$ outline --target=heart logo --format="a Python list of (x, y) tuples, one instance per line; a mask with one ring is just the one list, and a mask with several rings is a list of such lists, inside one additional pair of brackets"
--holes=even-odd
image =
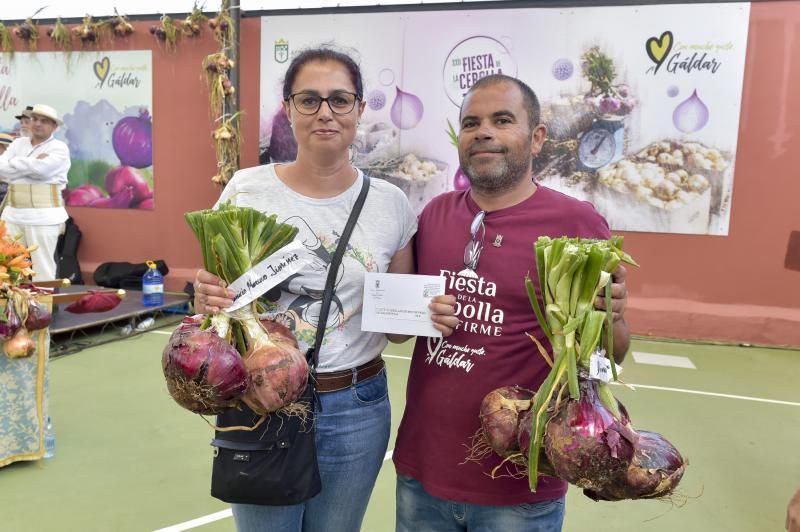
[(425, 361), (429, 364), (435, 360), (437, 355), (442, 348), (444, 342), (444, 338), (434, 337), (428, 337), (427, 340), (428, 354)]
[(110, 70), (110, 59), (106, 56), (100, 61), (96, 61), (93, 65), (93, 70), (96, 77), (100, 80), (101, 84), (104, 82)]
[(656, 64), (655, 71), (657, 72), (658, 69), (667, 57), (673, 45), (673, 35), (671, 31), (665, 31), (659, 38), (651, 37), (646, 42), (646, 51), (651, 60)]

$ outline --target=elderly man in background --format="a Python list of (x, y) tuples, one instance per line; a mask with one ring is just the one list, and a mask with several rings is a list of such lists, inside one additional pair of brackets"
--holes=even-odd
[(18, 132), (19, 136), (24, 137), (31, 137), (31, 112), (34, 106), (27, 106), (20, 115), (16, 115), (15, 117), (19, 122), (20, 124)]
[(0, 157), (0, 179), (9, 183), (5, 207), (0, 218), (5, 221), (10, 235), (20, 234), (26, 246), (39, 246), (32, 254), (33, 267), (37, 280), (53, 280), (56, 274), (55, 252), (58, 238), (68, 217), (61, 194), (67, 183), (67, 174), (70, 167), (70, 154), (66, 144), (54, 138), (53, 134), (61, 122), (55, 109), (47, 105), (37, 104), (30, 110), (31, 137), (18, 137)]

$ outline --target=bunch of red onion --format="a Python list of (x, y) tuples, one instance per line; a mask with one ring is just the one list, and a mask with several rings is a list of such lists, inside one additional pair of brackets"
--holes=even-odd
[[(162, 355), (162, 365), (170, 393), (180, 405), (196, 413), (214, 414), (242, 402), (258, 414), (265, 415), (287, 408), (299, 399), (306, 387), (309, 371), (308, 365), (292, 332), (280, 323), (258, 320), (254, 302), (237, 310), (187, 319), (173, 334)], [(230, 284), (265, 258), (293, 240), (298, 230), (291, 226), (276, 223), (276, 216), (269, 217), (255, 210), (224, 204), (217, 209), (187, 213), (186, 218), (201, 244), (205, 268)], [(223, 238), (223, 234), (234, 232), (238, 232), (237, 239)]]
[(208, 319), (202, 315), (187, 318), (173, 333), (162, 355), (162, 366), (170, 394), (178, 404), (193, 412), (203, 414), (217, 414), (241, 401), (261, 415), (278, 411), (298, 400), (307, 385), (308, 365), (291, 331), (278, 323), (265, 320), (261, 322), (252, 317), (244, 317), (241, 313), (238, 318), (244, 326), (250, 347), (243, 355), (226, 338), (231, 330), (224, 314)]
[(6, 306), (0, 321), (0, 338), (3, 342), (3, 350), (9, 358), (25, 358), (33, 355), (35, 351), (35, 343), (31, 336), (30, 332), (48, 327), (51, 321), (51, 314), (45, 305), (34, 298), (28, 290), (12, 289), (6, 293), (7, 301)]
[[(566, 394), (560, 399), (554, 399), (549, 407), (543, 447), (544, 455), (539, 457), (538, 469), (540, 473), (560, 478), (583, 489), (586, 495), (596, 500), (614, 500), (651, 498), (667, 496), (676, 488), (682, 477), (687, 463), (674, 446), (661, 435), (651, 432), (634, 430), (626, 409), (618, 400), (612, 399), (616, 404), (610, 408), (606, 405), (608, 397), (601, 398), (607, 385), (588, 379), (580, 379), (581, 397), (575, 401)], [(504, 387), (491, 392), (485, 397), (481, 407), (482, 437), (499, 456), (517, 463), (526, 463), (533, 425), (532, 406), (533, 393), (518, 387)]]

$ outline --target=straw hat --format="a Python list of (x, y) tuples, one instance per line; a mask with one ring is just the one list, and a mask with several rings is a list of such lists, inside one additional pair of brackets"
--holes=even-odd
[(11, 144), (15, 138), (15, 137), (9, 134), (5, 133), (0, 133), (0, 144), (7, 145)]
[(31, 116), (36, 115), (50, 119), (54, 121), (58, 126), (63, 125), (63, 122), (59, 119), (57, 111), (52, 107), (42, 104), (35, 104), (30, 112)]
[(20, 120), (24, 117), (30, 118), (31, 111), (33, 110), (33, 106), (27, 106), (23, 112), (19, 115), (15, 116), (15, 119)]

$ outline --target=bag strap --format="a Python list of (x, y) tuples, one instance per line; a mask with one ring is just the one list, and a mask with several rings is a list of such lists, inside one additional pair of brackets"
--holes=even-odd
[(311, 367), (311, 373), (314, 374), (318, 365), (318, 353), (321, 346), (327, 324), (328, 314), (334, 289), (335, 281), (340, 263), (345, 252), (351, 234), (354, 228), (366, 199), (370, 186), (370, 178), (363, 173), (363, 181), (360, 193), (354, 205), (344, 229), (340, 237), (337, 247), (329, 265), (328, 274), (322, 300), (322, 305), (317, 328), (314, 346), (310, 348), (306, 355)]

